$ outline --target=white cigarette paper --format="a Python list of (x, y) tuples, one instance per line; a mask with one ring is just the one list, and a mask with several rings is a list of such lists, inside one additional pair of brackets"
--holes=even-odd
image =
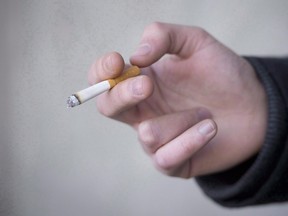
[(132, 77), (136, 76), (140, 74), (140, 70), (137, 66), (133, 66), (129, 68), (122, 74), (122, 75), (114, 79), (105, 80), (80, 91), (68, 97), (67, 104), (68, 107), (71, 108), (81, 104), (91, 99), (104, 92), (109, 90), (119, 83), (120, 82)]

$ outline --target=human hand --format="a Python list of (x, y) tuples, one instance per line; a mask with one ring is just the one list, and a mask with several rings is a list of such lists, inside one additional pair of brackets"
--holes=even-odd
[[(253, 69), (248, 62), (220, 43), (209, 34), (200, 28), (158, 23), (154, 23), (145, 29), (139, 48), (130, 59), (131, 64), (141, 67), (143, 75), (129, 79), (120, 83), (110, 91), (97, 97), (97, 107), (102, 114), (133, 126), (137, 131), (141, 144), (159, 170), (168, 175), (186, 178), (222, 171), (239, 164), (258, 152), (263, 142), (266, 128), (267, 112), (266, 95)], [(104, 79), (117, 77), (123, 70), (125, 66), (123, 58), (117, 53), (110, 53), (99, 59), (91, 68), (89, 75), (89, 83), (93, 84)]]

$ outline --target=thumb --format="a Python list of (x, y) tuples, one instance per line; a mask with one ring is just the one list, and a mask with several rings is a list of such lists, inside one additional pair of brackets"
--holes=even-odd
[(147, 27), (144, 31), (140, 44), (133, 55), (131, 56), (130, 61), (132, 65), (137, 65), (141, 67), (146, 67), (154, 63), (160, 59), (163, 55), (168, 54), (173, 54), (178, 56), (182, 58), (186, 58), (192, 55), (193, 53), (202, 48), (213, 40), (216, 41), (212, 36), (202, 29), (197, 27), (191, 27), (171, 24), (161, 23), (153, 23)]

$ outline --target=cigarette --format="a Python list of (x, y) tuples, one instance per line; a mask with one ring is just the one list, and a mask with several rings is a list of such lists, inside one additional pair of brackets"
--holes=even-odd
[(96, 84), (89, 87), (69, 96), (67, 102), (67, 107), (70, 108), (77, 106), (93, 98), (102, 93), (111, 89), (116, 85), (121, 82), (131, 77), (132, 77), (136, 76), (140, 74), (140, 70), (137, 66), (133, 66), (129, 68), (128, 68), (123, 74), (118, 77), (114, 79), (110, 79), (97, 83)]

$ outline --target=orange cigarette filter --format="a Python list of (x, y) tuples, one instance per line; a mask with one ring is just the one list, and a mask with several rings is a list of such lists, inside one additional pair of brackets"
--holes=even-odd
[(132, 66), (126, 70), (123, 74), (118, 77), (114, 79), (109, 79), (108, 81), (111, 87), (112, 88), (119, 83), (129, 78), (137, 76), (140, 74), (140, 70), (139, 67), (135, 66)]

